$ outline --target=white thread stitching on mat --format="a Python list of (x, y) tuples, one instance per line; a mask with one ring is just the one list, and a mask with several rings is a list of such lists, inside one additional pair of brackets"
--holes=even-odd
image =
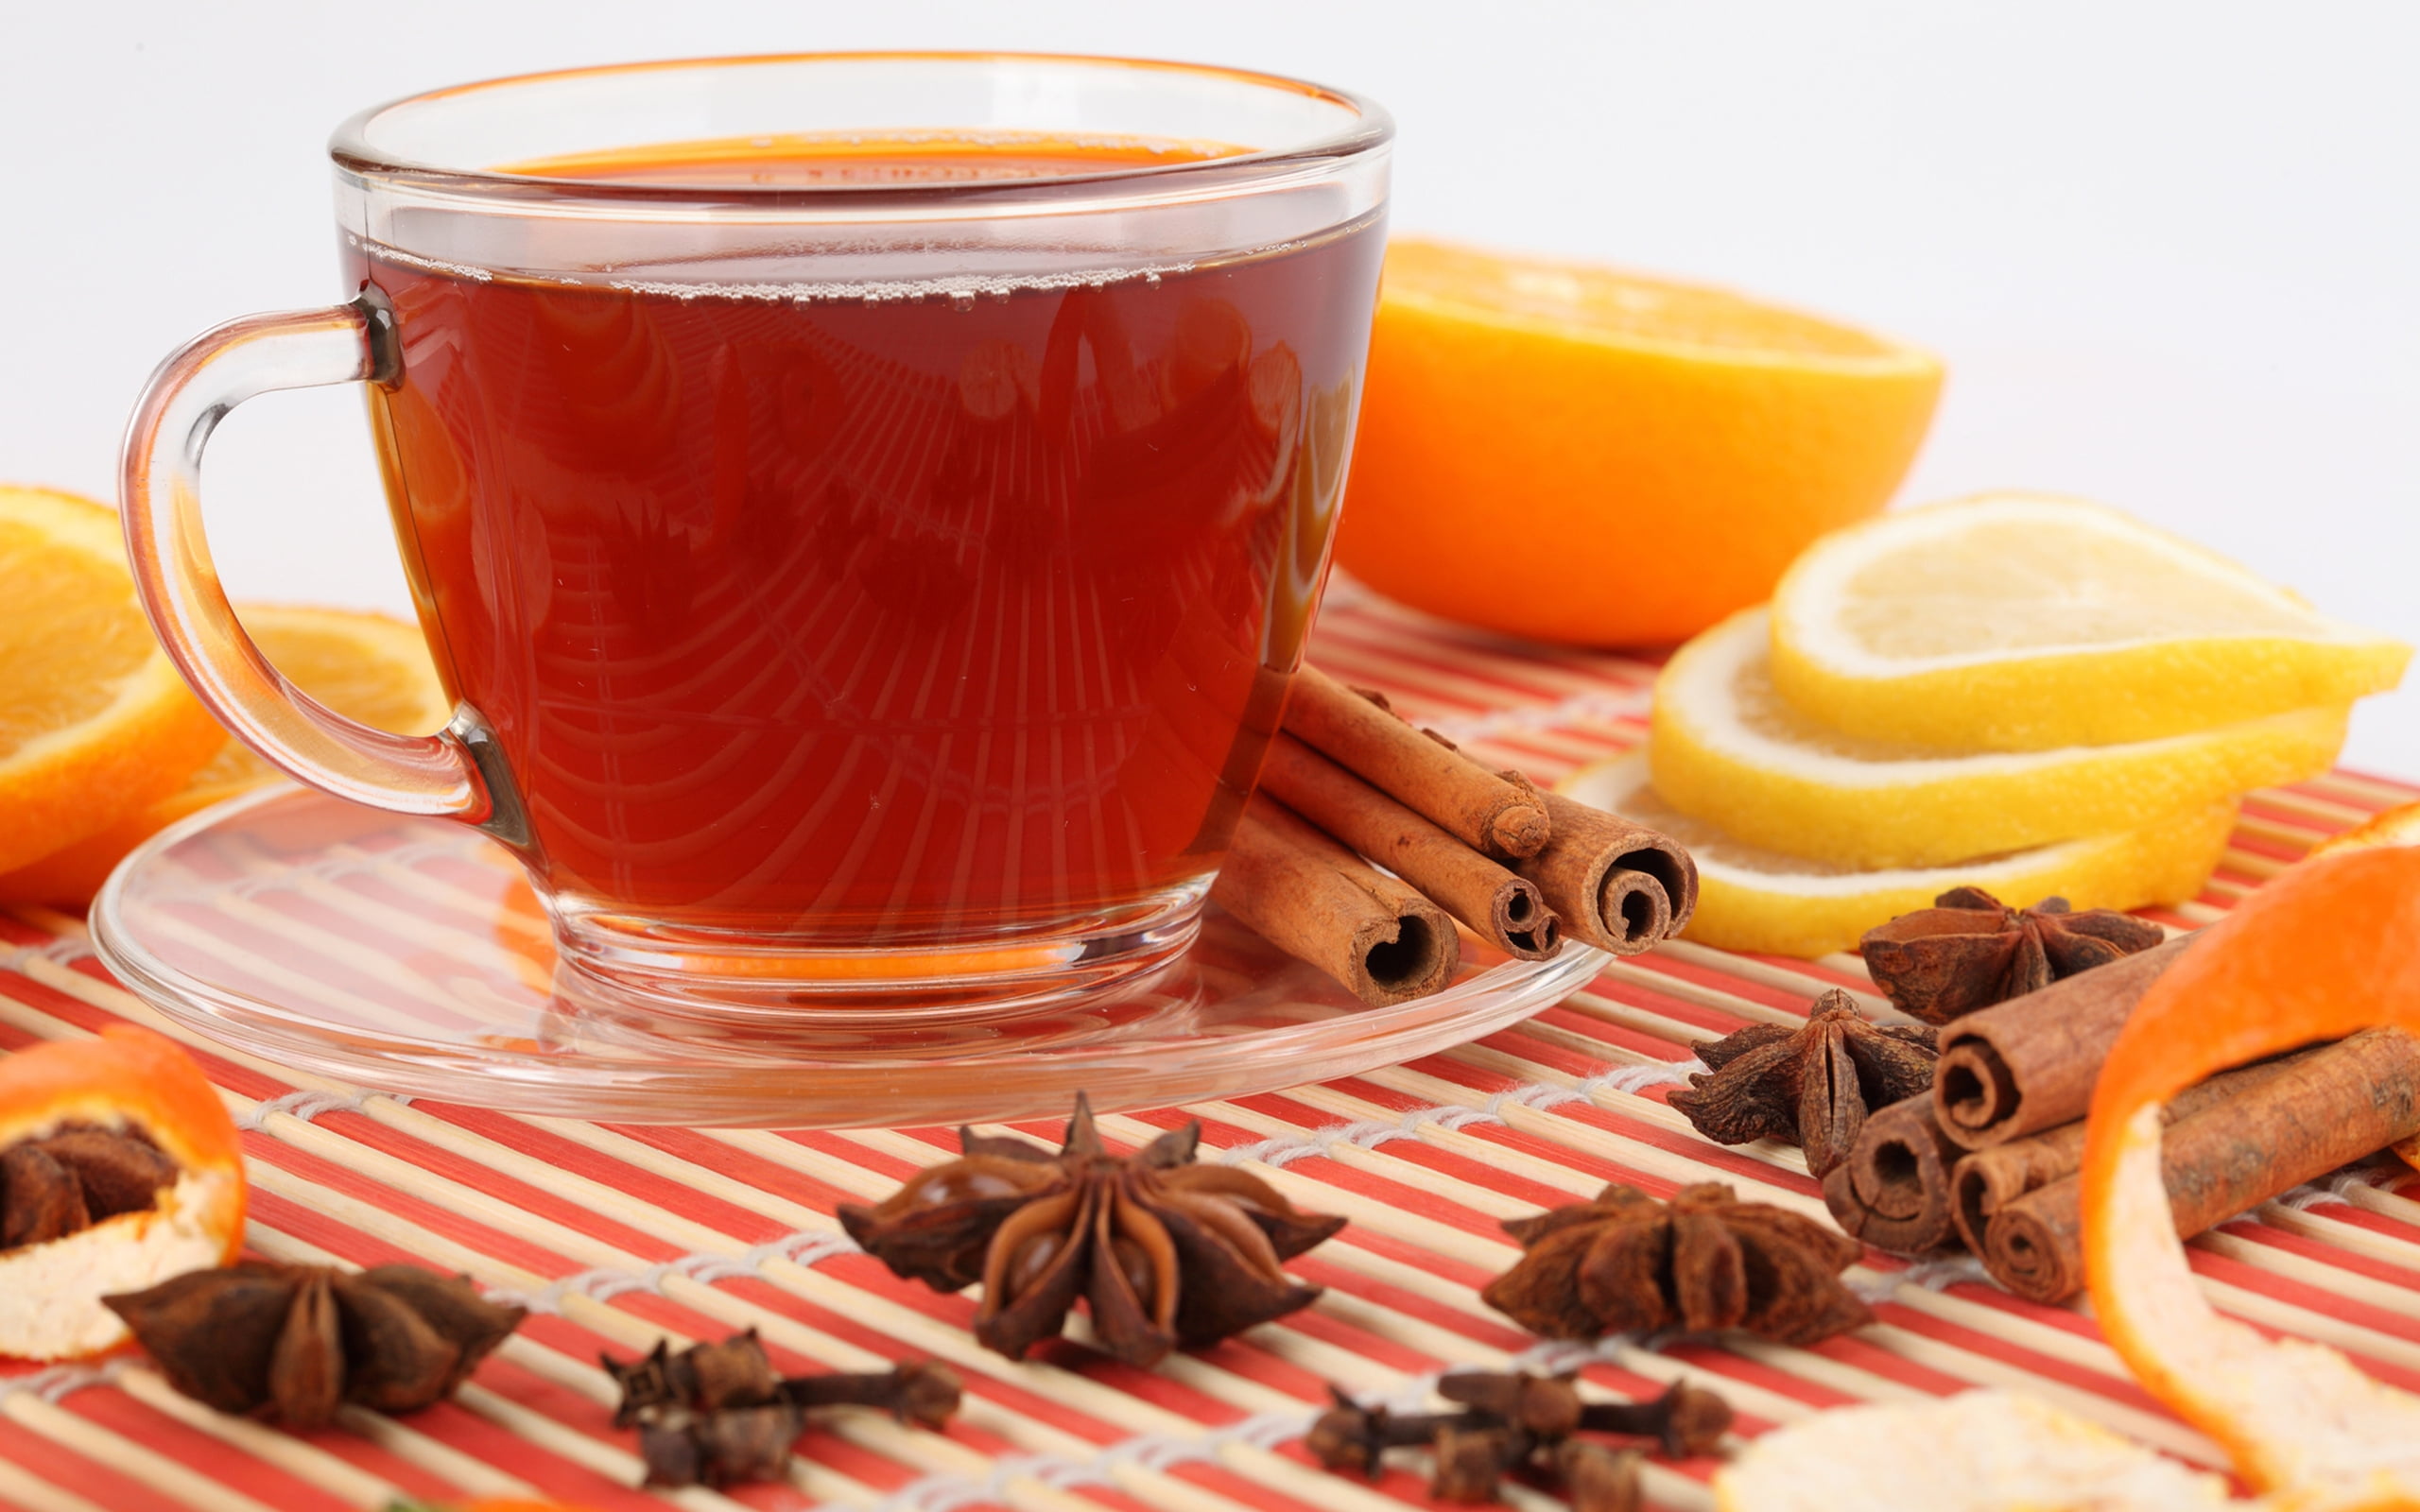
[(269, 1116), (284, 1113), (307, 1124), (333, 1111), (360, 1111), (373, 1099), (384, 1098), (402, 1106), (409, 1106), (414, 1099), (406, 1094), (362, 1091), (347, 1093), (305, 1090), (293, 1091), (259, 1103), (236, 1121), (239, 1127), (257, 1131), (265, 1128)]
[(1489, 740), (1500, 735), (1545, 730), (1584, 719), (1609, 723), (1643, 718), (1649, 712), (1652, 696), (1644, 688), (1616, 694), (1595, 692), (1578, 693), (1551, 704), (1504, 709), (1475, 716), (1448, 717), (1425, 722), (1426, 726), (1458, 744)]
[(1895, 1271), (1877, 1273), (1870, 1277), (1845, 1282), (1851, 1291), (1869, 1303), (1886, 1302), (1902, 1287), (1911, 1284), (1936, 1293), (1953, 1285), (1970, 1282), (1995, 1284), (1979, 1257), (1962, 1253), (1916, 1263)]
[(1478, 1106), (1441, 1105), (1412, 1109), (1393, 1123), (1371, 1120), (1324, 1126), (1298, 1136), (1280, 1137), (1218, 1151), (1217, 1158), (1225, 1164), (1252, 1160), (1281, 1167), (1300, 1160), (1325, 1155), (1340, 1143), (1368, 1149), (1402, 1138), (1416, 1138), (1420, 1127), (1432, 1124), (1455, 1130), (1473, 1124), (1503, 1124), (1501, 1109), (1508, 1103), (1541, 1110), (1592, 1099), (1593, 1092), (1605, 1090), (1636, 1096), (1651, 1086), (1685, 1084), (1691, 1074), (1708, 1070), (1701, 1060), (1687, 1062), (1623, 1067), (1594, 1075), (1568, 1089), (1545, 1083), (1528, 1083), (1494, 1093)]
[(2362, 1164), (2340, 1170), (2325, 1179), (2325, 1184), (2303, 1184), (2275, 1199), (2282, 1206), (2299, 1211), (2325, 1204), (2342, 1204), (2349, 1200), (2343, 1194), (2355, 1188), (2377, 1188), (2396, 1178), (2410, 1169), (2398, 1163), (2394, 1165)]
[(41, 944), (15, 947), (0, 953), (0, 969), (22, 972), (23, 963), (38, 958), (63, 967), (71, 967), (78, 961), (91, 957), (95, 954), (87, 940), (66, 936), (60, 936)]
[(780, 1258), (809, 1268), (836, 1256), (859, 1252), (859, 1246), (845, 1233), (812, 1229), (799, 1230), (735, 1254), (698, 1250), (635, 1272), (607, 1267), (586, 1270), (558, 1280), (534, 1292), (524, 1293), (508, 1288), (489, 1288), (489, 1296), (544, 1314), (560, 1314), (564, 1297), (576, 1294), (602, 1302), (635, 1291), (661, 1293), (665, 1281), (676, 1276), (709, 1285), (726, 1280), (757, 1278), (765, 1262)]
[(55, 1404), (67, 1396), (91, 1387), (112, 1384), (137, 1362), (129, 1357), (120, 1357), (97, 1366), (71, 1364), (58, 1366), (15, 1378), (0, 1380), (0, 1398), (22, 1394), (32, 1395)]

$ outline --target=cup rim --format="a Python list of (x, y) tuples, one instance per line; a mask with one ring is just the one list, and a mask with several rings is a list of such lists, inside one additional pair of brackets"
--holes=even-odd
[[(355, 176), (411, 181), (423, 187), (509, 198), (544, 198), (641, 204), (728, 205), (759, 209), (869, 207), (885, 204), (1052, 198), (1068, 191), (1114, 191), (1126, 183), (1157, 192), (1357, 157), (1388, 145), (1395, 134), (1392, 116), (1376, 101), (1354, 92), (1275, 74), (1214, 64), (1091, 54), (986, 50), (881, 49), (725, 55), (648, 60), (521, 73), (416, 93), (369, 107), (343, 121), (331, 135), (328, 151), (338, 168)], [(560, 80), (685, 70), (802, 63), (894, 62), (1032, 62), (1158, 71), (1213, 77), (1330, 102), (1353, 112), (1354, 119), (1341, 129), (1295, 146), (1163, 163), (1124, 164), (1093, 172), (1008, 180), (948, 180), (880, 185), (667, 185), (469, 168), (418, 160), (372, 147), (369, 133), (379, 116), (397, 109), (483, 92)]]

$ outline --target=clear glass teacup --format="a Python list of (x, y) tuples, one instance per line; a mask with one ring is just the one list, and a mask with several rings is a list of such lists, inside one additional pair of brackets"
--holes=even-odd
[[(357, 115), (333, 140), (348, 302), (222, 325), (171, 356), (150, 382), (127, 438), (122, 501), (138, 586), (157, 630), (201, 699), (256, 751), (301, 781), (365, 804), (473, 823), (515, 851), (553, 919), (561, 957), (586, 988), (655, 1005), (984, 1009), (1061, 1002), (1168, 959), (1184, 947), (1277, 720), (1322, 586), (1343, 482), (1381, 255), (1391, 124), (1375, 105), (1334, 90), (1231, 70), (1094, 59), (985, 55), (828, 55), (649, 64), (520, 77), (428, 94)], [(266, 663), (227, 604), (201, 535), (197, 483), (203, 441), (228, 407), (267, 389), (362, 382), (420, 622), (458, 710), (444, 732), (412, 739), (363, 728), (297, 692)]]

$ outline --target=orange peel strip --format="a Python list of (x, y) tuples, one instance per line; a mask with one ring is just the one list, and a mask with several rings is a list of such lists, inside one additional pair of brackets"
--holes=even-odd
[(2083, 1175), (2084, 1250), (2092, 1304), (2106, 1338), (2146, 1388), (2227, 1450), (2243, 1480), (2292, 1512), (2420, 1509), (2420, 1398), (2374, 1381), (2335, 1349), (2300, 1340), (2273, 1341), (2213, 1311), (2197, 1286), (2172, 1225), (2161, 1173), (2161, 1104), (2209, 1074), (2303, 1044), (2381, 1025), (2420, 1032), (2420, 848), (2342, 849), (2290, 868), (2213, 926), (2155, 984), (2134, 1013), (2100, 1073), (2091, 1110)]

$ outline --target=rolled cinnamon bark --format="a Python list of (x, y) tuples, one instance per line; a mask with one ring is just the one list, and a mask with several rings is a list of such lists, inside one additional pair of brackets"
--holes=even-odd
[(1917, 1096), (1887, 1107), (1869, 1117), (1847, 1160), (1825, 1176), (1823, 1190), (1827, 1207), (1846, 1233), (1878, 1247), (1900, 1254), (1923, 1254), (1956, 1241), (1949, 1175), (1960, 1149), (1942, 1137), (1927, 1100)]
[(1501, 862), (1536, 854), (1548, 839), (1550, 819), (1538, 793), (1524, 779), (1488, 771), (1447, 743), (1422, 732), (1373, 696), (1358, 693), (1307, 664), (1296, 674), (1284, 716), (1284, 729), (1472, 847)]
[[(1986, 1226), (1995, 1215), (2024, 1194), (2075, 1174), (2081, 1168), (2085, 1125), (2081, 1119), (2054, 1129), (1962, 1155), (1950, 1177), (1955, 1218), (1962, 1240), (1978, 1256), (1986, 1253)], [(2308, 1055), (2320, 1053), (2315, 1050), (2222, 1074), (2182, 1092), (2166, 1107), (2166, 1121), (2172, 1123), (2242, 1092)]]
[(1945, 1135), (1966, 1149), (1982, 1149), (2073, 1121), (2085, 1112), (2099, 1071), (2124, 1022), (2153, 979), (2189, 945), (2187, 935), (2055, 983), (2050, 987), (1952, 1021), (1941, 1030), (1942, 1057), (1936, 1071), (1932, 1099), (1938, 1125)]
[(1392, 872), (1481, 936), (1517, 959), (1544, 959), (1555, 954), (1561, 944), (1559, 921), (1539, 888), (1293, 737), (1280, 731), (1271, 744), (1261, 775), (1262, 788), (1305, 819)]
[(1621, 956), (1634, 954), (1681, 931), (1693, 912), (1698, 893), (1697, 865), (1684, 847), (1655, 831), (1554, 793), (1540, 794), (1553, 827), (1550, 840), (1535, 855), (1512, 863), (1515, 872), (1536, 884), (1570, 936)]
[[(2304, 1182), (2420, 1131), (2420, 1044), (2397, 1030), (2373, 1029), (2275, 1066), (2273, 1074), (2231, 1091), (2169, 1125), (2163, 1137), (2163, 1169), (2177, 1233), (2188, 1239)], [(2057, 1302), (2081, 1291), (2085, 1281), (2081, 1241), (2080, 1177), (2068, 1175), (2001, 1207), (1986, 1226), (1982, 1260), (1993, 1277), (2014, 1292), (2039, 1301)]]
[(1330, 974), (1370, 1005), (1381, 1006), (1434, 993), (1447, 985), (1460, 955), (1459, 936), (1444, 912), (1408, 885), (1373, 868), (1337, 841), (1267, 796), (1255, 796), (1247, 805), (1210, 896), (1271, 944)]

